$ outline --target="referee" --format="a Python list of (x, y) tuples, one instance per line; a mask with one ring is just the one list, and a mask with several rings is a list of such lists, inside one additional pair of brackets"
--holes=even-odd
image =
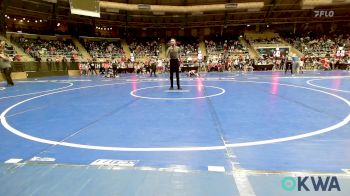
[(166, 57), (170, 59), (170, 79), (171, 85), (169, 89), (169, 90), (173, 90), (173, 74), (175, 71), (176, 75), (177, 85), (178, 90), (181, 90), (179, 76), (180, 55), (180, 49), (177, 45), (176, 47), (176, 41), (175, 39), (171, 39), (170, 42), (171, 42), (171, 46), (167, 49), (166, 56)]
[(11, 77), (12, 68), (11, 65), (11, 59), (5, 55), (4, 51), (5, 45), (5, 41), (1, 41), (0, 44), (0, 68), (3, 72), (8, 85), (13, 86), (14, 84), (14, 83)]

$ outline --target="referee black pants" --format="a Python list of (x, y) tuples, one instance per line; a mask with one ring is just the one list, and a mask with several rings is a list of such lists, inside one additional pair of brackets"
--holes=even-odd
[(170, 76), (171, 88), (173, 88), (173, 76), (174, 72), (176, 73), (176, 77), (177, 85), (178, 89), (180, 89), (179, 71), (179, 63), (178, 59), (170, 59)]
[(3, 72), (8, 85), (14, 85), (13, 81), (11, 77), (12, 68), (7, 68), (3, 69)]

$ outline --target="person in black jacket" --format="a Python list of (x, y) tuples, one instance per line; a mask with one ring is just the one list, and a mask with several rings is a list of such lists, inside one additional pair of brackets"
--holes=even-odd
[(89, 63), (90, 67), (89, 65), (90, 69), (90, 71), (91, 75), (95, 75), (93, 74), (98, 75), (96, 69), (96, 63), (90, 60)]

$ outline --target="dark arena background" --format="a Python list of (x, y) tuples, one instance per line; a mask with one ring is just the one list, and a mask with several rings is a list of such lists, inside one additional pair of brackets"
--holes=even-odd
[(350, 0), (147, 0), (1, 0), (0, 25), (0, 196), (86, 195), (141, 196), (227, 196), (350, 195)]

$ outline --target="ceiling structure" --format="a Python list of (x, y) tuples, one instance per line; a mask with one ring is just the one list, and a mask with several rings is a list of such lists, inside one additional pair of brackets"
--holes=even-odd
[[(118, 27), (123, 26), (130, 28), (178, 28), (227, 27), (245, 25), (253, 25), (260, 24), (264, 25), (305, 23), (342, 22), (350, 22), (350, 2), (347, 0), (321, 0), (317, 1), (313, 0), (199, 0), (146, 0), (106, 0), (100, 3), (100, 9), (101, 17), (97, 18), (70, 14), (69, 0), (57, 0), (57, 3), (46, 2), (51, 0), (3, 0), (2, 6), (6, 2), (6, 9), (5, 14), (19, 18), (26, 17), (46, 20), (65, 21), (75, 23), (81, 23), (102, 26)], [(131, 8), (143, 4), (152, 5), (151, 10), (145, 9), (140, 10), (118, 9), (114, 7), (114, 3), (121, 5), (129, 4)], [(333, 11), (335, 16), (331, 17), (322, 16), (320, 17), (315, 17), (314, 10), (328, 11)], [(259, 2), (262, 6), (258, 8), (238, 9), (240, 4), (253, 3)], [(173, 12), (168, 11), (161, 11), (162, 6), (184, 6), (182, 7), (174, 7)], [(207, 11), (207, 8), (213, 5), (224, 6), (223, 9), (213, 9), (213, 11)], [(197, 7), (190, 6), (207, 5), (202, 7), (205, 11), (197, 11)], [(224, 8), (227, 4), (233, 5), (238, 4), (237, 8)], [(174, 8), (180, 8), (187, 11), (178, 11)], [(318, 3), (321, 5), (308, 5), (311, 3)], [(158, 11), (153, 11), (152, 9), (158, 6)], [(192, 7), (195, 11), (191, 11)]]

